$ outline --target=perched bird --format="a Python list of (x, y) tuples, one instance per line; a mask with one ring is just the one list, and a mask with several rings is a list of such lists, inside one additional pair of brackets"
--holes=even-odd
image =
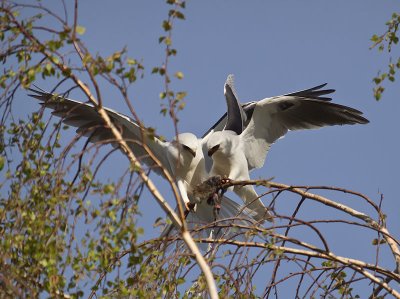
[[(234, 86), (234, 79), (233, 75), (229, 75), (224, 86), (224, 93), (228, 108), (227, 113), (231, 115), (228, 119), (222, 131), (215, 132), (211, 132), (206, 136), (207, 140), (206, 145), (207, 155), (212, 158), (213, 162), (211, 167), (210, 176), (225, 176), (234, 180), (250, 180), (248, 165), (244, 152), (243, 145), (239, 137), (245, 128), (245, 123), (247, 119), (246, 115), (238, 100)], [(245, 186), (235, 186), (233, 190), (245, 203), (247, 208), (256, 213), (253, 216), (257, 221), (272, 220), (272, 216), (259, 198), (252, 185)]]
[[(255, 102), (251, 102), (241, 105), (246, 116), (243, 130), (221, 130), (227, 122), (225, 114), (207, 133), (206, 151), (213, 161), (210, 175), (224, 175), (234, 180), (246, 180), (250, 178), (249, 172), (255, 168), (260, 168), (264, 165), (266, 157), (271, 145), (290, 130), (312, 129), (335, 125), (354, 124), (365, 124), (369, 122), (358, 110), (338, 104), (330, 103), (331, 99), (323, 96), (335, 91), (331, 89), (323, 90), (325, 84), (309, 89), (289, 94), (265, 99)], [(259, 218), (270, 220), (270, 215), (260, 200), (253, 186), (234, 186), (234, 192), (245, 202), (247, 207), (257, 212)], [(229, 75), (223, 90), (226, 98), (230, 101), (233, 97), (237, 98), (232, 79)]]

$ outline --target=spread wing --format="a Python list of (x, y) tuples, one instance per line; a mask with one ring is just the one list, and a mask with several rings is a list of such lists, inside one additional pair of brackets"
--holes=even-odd
[(314, 129), (327, 126), (340, 125), (367, 124), (368, 120), (362, 116), (362, 112), (349, 107), (329, 102), (330, 98), (320, 97), (323, 95), (328, 94), (333, 92), (333, 90), (319, 90), (326, 85), (322, 85), (302, 91), (286, 95), (271, 98), (267, 98), (253, 104), (254, 106), (251, 119), (245, 130), (241, 135), (245, 148), (245, 152), (248, 162), (249, 170), (262, 167), (264, 163), (268, 151), (271, 145), (279, 138), (283, 136), (290, 130)]
[[(298, 91), (291, 93), (283, 95), (286, 96), (295, 96), (328, 101), (332, 99), (324, 96), (334, 92), (336, 90), (330, 89), (321, 89), (327, 85), (325, 82), (325, 84), (319, 85), (312, 88)], [(250, 121), (255, 108), (257, 102), (253, 101), (241, 104), (243, 111), (245, 115), (242, 117), (244, 121), (244, 126), (246, 127)], [(220, 119), (202, 136), (204, 137), (212, 131), (222, 131), (227, 124), (227, 112), (220, 117)], [(232, 89), (232, 93), (238, 100), (237, 94), (233, 85), (233, 76), (231, 81), (229, 78), (233, 75), (229, 75), (227, 80), (225, 84), (230, 84)], [(226, 97), (228, 102), (227, 95)]]
[[(61, 118), (63, 123), (77, 128), (77, 132), (89, 138), (91, 143), (100, 142), (110, 143), (115, 146), (113, 135), (100, 116), (97, 112), (94, 106), (43, 91), (34, 89), (29, 90), (34, 93), (29, 95), (39, 100), (44, 107), (53, 110), (52, 114)], [(133, 120), (127, 116), (112, 110), (108, 108), (104, 108), (113, 123), (121, 132), (124, 139), (125, 139), (135, 155), (140, 161), (145, 163), (160, 175), (162, 173), (155, 163), (149, 156), (141, 144), (146, 144), (152, 152), (159, 160), (164, 167), (171, 173), (171, 168), (166, 153), (169, 143), (161, 141), (160, 139), (152, 134), (150, 130), (143, 129)]]

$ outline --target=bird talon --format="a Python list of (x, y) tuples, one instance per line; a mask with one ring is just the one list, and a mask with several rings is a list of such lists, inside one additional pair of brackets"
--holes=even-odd
[(220, 181), (220, 184), (223, 185), (227, 184), (231, 182), (231, 179), (226, 176), (223, 176)]
[(186, 210), (189, 211), (194, 211), (195, 209), (196, 204), (191, 202), (186, 202), (188, 203), (185, 203)]

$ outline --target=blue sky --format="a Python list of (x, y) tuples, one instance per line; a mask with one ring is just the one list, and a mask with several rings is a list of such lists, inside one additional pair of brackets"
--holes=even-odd
[[(236, 88), (241, 101), (256, 100), (311, 87), (327, 82), (329, 88), (337, 89), (332, 101), (362, 110), (371, 123), (367, 125), (334, 127), (311, 131), (291, 132), (273, 146), (264, 167), (252, 174), (253, 178), (274, 176), (277, 182), (300, 185), (325, 185), (342, 187), (364, 193), (376, 202), (384, 195), (383, 210), (388, 216), (388, 229), (398, 237), (400, 232), (400, 206), (397, 187), (400, 165), (398, 155), (400, 144), (397, 131), (400, 108), (398, 83), (388, 85), (381, 102), (375, 102), (372, 93), (372, 79), (379, 69), (385, 69), (389, 56), (369, 49), (371, 35), (385, 32), (385, 23), (394, 11), (399, 11), (399, 1), (250, 1), (189, 1), (185, 11), (186, 21), (177, 21), (173, 36), (173, 44), (178, 50), (178, 56), (171, 60), (171, 72), (181, 70), (185, 76), (182, 81), (173, 83), (176, 90), (184, 90), (188, 92), (186, 109), (179, 113), (179, 131), (191, 131), (200, 137), (225, 110), (223, 84), (228, 74), (235, 74)], [(163, 34), (160, 23), (167, 15), (167, 6), (161, 1), (123, 1), (87, 0), (80, 3), (79, 24), (86, 28), (83, 40), (91, 51), (107, 55), (126, 46), (131, 57), (143, 60), (146, 76), (130, 89), (131, 102), (145, 124), (156, 128), (158, 133), (170, 139), (174, 134), (172, 122), (160, 114), (160, 101), (158, 97), (163, 88), (161, 78), (150, 74), (152, 67), (160, 65), (163, 60), (163, 47), (158, 44), (158, 37)], [(374, 261), (374, 255), (369, 252), (364, 256), (357, 246), (364, 243), (368, 246), (372, 240), (339, 226), (329, 232), (334, 243), (343, 243), (347, 246), (337, 248), (338, 253), (345, 254), (348, 246), (352, 249), (352, 256)], [(148, 195), (143, 208), (143, 226), (150, 231), (155, 219), (164, 214)], [(101, 86), (105, 105), (126, 113), (127, 109), (113, 91), (106, 86)], [(306, 218), (323, 218), (329, 216), (330, 210), (311, 204), (301, 215)], [(335, 194), (335, 199), (368, 212), (364, 206)], [(21, 112), (29, 113), (37, 109), (37, 105), (30, 101)], [(116, 164), (125, 165), (126, 159), (122, 156), (113, 156)], [(382, 257), (384, 263), (391, 264), (391, 256)], [(166, 188), (162, 180), (155, 178), (161, 189)], [(48, 82), (40, 82), (46, 90), (52, 87)], [(396, 58), (400, 51), (396, 47), (391, 54)], [(27, 98), (22, 96), (17, 100), (24, 104)]]

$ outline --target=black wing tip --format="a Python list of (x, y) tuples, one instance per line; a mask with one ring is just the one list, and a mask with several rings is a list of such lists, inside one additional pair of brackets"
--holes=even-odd
[(326, 89), (322, 90), (319, 90), (322, 92), (323, 90), (324, 94), (330, 94), (335, 92), (337, 90), (333, 89)]
[(45, 98), (44, 100), (43, 95), (33, 94), (28, 94), (28, 96), (34, 98), (38, 100), (45, 101)]
[(328, 102), (332, 101), (332, 98), (328, 97), (319, 97), (316, 99), (323, 101), (327, 101)]
[(339, 108), (339, 112), (341, 110), (346, 116), (347, 114), (348, 123), (346, 124), (368, 124), (370, 121), (366, 118), (363, 116), (363, 112), (357, 109), (347, 106), (335, 103), (329, 103), (329, 105), (333, 105), (335, 107)]
[(324, 97), (324, 95), (332, 94), (337, 90), (333, 89), (321, 89), (324, 88), (327, 84), (328, 83), (324, 83), (311, 88), (298, 91), (287, 94), (284, 96), (295, 96), (299, 97), (315, 99), (325, 101), (330, 101), (333, 99), (329, 97)]
[(28, 87), (27, 89), (28, 91), (40, 94), (45, 94), (49, 93), (47, 92), (43, 89), (34, 84), (31, 85), (35, 87), (34, 88)]
[(318, 90), (326, 86), (328, 83), (327, 82), (322, 84), (321, 84), (309, 89), (310, 90)]
[(26, 94), (31, 97), (41, 101), (44, 102), (48, 101), (50, 97), (54, 96), (54, 95), (44, 90), (36, 85), (32, 84), (35, 88), (30, 88), (32, 87), (27, 88), (28, 91), (33, 93), (30, 93)]
[(371, 122), (366, 118), (360, 114), (356, 113), (352, 112), (354, 111), (349, 111), (345, 114), (347, 114), (347, 121), (342, 124), (346, 124), (352, 125), (359, 124), (367, 124)]
[(29, 90), (36, 93), (32, 94), (34, 93), (29, 93), (27, 94), (28, 96), (36, 99), (40, 101), (44, 102), (48, 101), (48, 95), (45, 93), (35, 90)]
[(336, 107), (344, 113), (345, 113), (348, 115), (354, 120), (354, 124), (366, 124), (370, 122), (368, 119), (363, 116), (363, 112), (355, 108), (340, 104), (336, 103), (326, 103), (326, 105)]
[(317, 91), (321, 92), (323, 91), (327, 93), (332, 93), (336, 91), (335, 89), (330, 89), (320, 90), (323, 88), (326, 86), (327, 86), (328, 83), (327, 82), (316, 86), (309, 89), (303, 90), (306, 91)]
[(361, 115), (358, 115), (358, 124), (367, 124), (371, 122), (366, 118)]

